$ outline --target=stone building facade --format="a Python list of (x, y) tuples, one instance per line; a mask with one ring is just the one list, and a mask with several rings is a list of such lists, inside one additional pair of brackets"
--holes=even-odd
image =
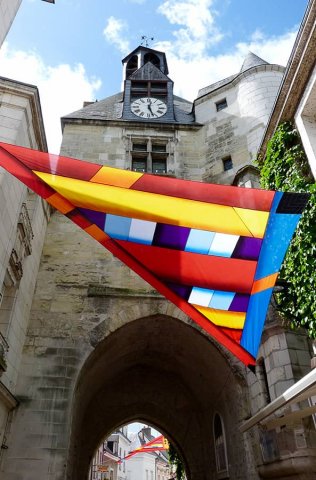
[[(0, 442), (2, 446), (0, 455), (4, 452), (7, 446), (7, 437), (12, 416), (12, 410), (17, 407), (19, 402), (15, 396), (32, 301), (49, 212), (47, 205), (39, 198), (1, 168), (0, 175), (0, 326), (0, 373), (1, 377), (0, 388)], [(46, 140), (38, 91), (36, 87), (0, 77), (0, 138), (2, 142), (11, 143), (42, 150), (47, 151)]]
[[(195, 480), (224, 478), (257, 480), (261, 478), (310, 479), (315, 477), (313, 428), (310, 423), (294, 429), (263, 431), (257, 428), (243, 435), (239, 428), (242, 422), (285, 389), (309, 369), (310, 359), (309, 345), (304, 335), (286, 331), (272, 310), (265, 330), (256, 373), (250, 372), (174, 306), (159, 295), (147, 284), (59, 213), (50, 211), (42, 202), (1, 171), (0, 184), (2, 193), (0, 237), (2, 242), (0, 280), (4, 294), (0, 318), (7, 356), (1, 381), (3, 405), (11, 403), (2, 414), (3, 427), (0, 472), (4, 480), (70, 479), (86, 480), (91, 459), (101, 440), (123, 424), (137, 420), (153, 425), (173, 441), (184, 461), (189, 479)], [(101, 101), (92, 103), (62, 118), (63, 136), (61, 154), (116, 167), (203, 181), (252, 186), (257, 184), (256, 172), (252, 164), (283, 76), (283, 67), (268, 64), (251, 52), (236, 75), (202, 89), (193, 104), (174, 95), (164, 53), (140, 46), (123, 60), (125, 79), (124, 91)], [(47, 150), (36, 89), (19, 83), (19, 94), (6, 97), (8, 105), (1, 104), (3, 115), (0, 131), (2, 141)], [(15, 82), (3, 79), (3, 85), (13, 87)], [(7, 283), (13, 275), (18, 275), (12, 285)], [(308, 468), (301, 461), (309, 458)], [(24, 113), (16, 118), (19, 108)]]

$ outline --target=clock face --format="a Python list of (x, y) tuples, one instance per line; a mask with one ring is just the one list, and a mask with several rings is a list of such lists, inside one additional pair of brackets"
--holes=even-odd
[(131, 103), (131, 109), (132, 113), (139, 117), (146, 119), (152, 119), (162, 117), (167, 111), (167, 106), (162, 100), (152, 97), (143, 97), (136, 100)]

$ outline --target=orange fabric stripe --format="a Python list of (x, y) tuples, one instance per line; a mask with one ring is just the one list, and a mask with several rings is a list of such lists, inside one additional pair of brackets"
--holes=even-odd
[(102, 240), (106, 240), (108, 237), (100, 228), (93, 224), (84, 229), (85, 231), (86, 232), (98, 241), (101, 242)]
[(254, 283), (252, 289), (251, 294), (257, 293), (270, 288), (274, 286), (277, 279), (278, 273), (279, 272), (277, 272), (261, 279), (254, 281)]
[(54, 194), (47, 198), (46, 199), (47, 202), (62, 213), (65, 214), (69, 213), (71, 211), (75, 209), (74, 205), (67, 200), (58, 193), (54, 193)]
[(103, 166), (90, 180), (90, 182), (126, 188), (130, 188), (139, 178), (143, 176), (143, 173), (127, 171), (125, 170), (120, 170), (115, 168), (107, 167)]

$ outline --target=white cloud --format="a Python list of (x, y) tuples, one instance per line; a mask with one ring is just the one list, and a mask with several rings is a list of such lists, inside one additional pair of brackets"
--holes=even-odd
[(175, 92), (179, 95), (191, 100), (195, 98), (199, 89), (238, 72), (247, 53), (251, 51), (271, 63), (276, 63), (285, 66), (292, 48), (297, 32), (293, 30), (279, 36), (268, 37), (259, 30), (255, 30), (249, 37), (248, 41), (237, 43), (230, 52), (213, 55), (210, 51), (211, 46), (222, 41), (223, 35), (217, 24), (217, 13), (214, 7), (215, 0), (164, 0), (158, 8), (158, 12), (163, 15), (175, 28), (173, 32), (174, 41), (162, 41), (157, 43), (152, 47), (166, 52), (169, 66), (170, 76), (175, 81)]
[(40, 95), (45, 127), (49, 149), (53, 153), (58, 153), (61, 140), (61, 136), (60, 117), (81, 108), (84, 100), (94, 100), (96, 97), (96, 91), (101, 87), (101, 81), (95, 78), (88, 78), (84, 67), (81, 63), (74, 66), (67, 64), (60, 64), (56, 66), (52, 66), (45, 64), (44, 60), (36, 53), (10, 49), (9, 45), (5, 42), (0, 51), (1, 75), (16, 80), (35, 85), (38, 87)]
[(215, 22), (216, 12), (213, 7), (214, 0), (165, 0), (158, 8), (158, 12), (166, 17), (169, 22), (173, 25), (178, 25), (182, 28), (172, 31), (176, 41), (170, 42), (165, 42), (165, 46), (170, 50), (172, 48), (176, 50), (179, 58), (190, 60), (197, 57), (202, 58), (205, 54), (208, 47), (219, 42), (223, 37)]
[(112, 16), (109, 17), (105, 28), (104, 27), (103, 33), (107, 41), (114, 45), (121, 52), (126, 55), (129, 50), (129, 44), (128, 40), (123, 37), (123, 32), (127, 27), (126, 23), (122, 20)]
[(175, 93), (180, 96), (192, 100), (196, 97), (199, 89), (238, 72), (247, 53), (251, 51), (268, 62), (285, 66), (293, 46), (297, 32), (293, 30), (279, 36), (269, 37), (260, 32), (256, 31), (250, 38), (248, 42), (240, 42), (228, 53), (213, 55), (205, 51), (204, 55), (190, 56), (190, 58), (183, 57), (177, 46), (167, 42), (159, 42), (153, 47), (166, 52), (169, 66), (170, 76), (175, 83)]

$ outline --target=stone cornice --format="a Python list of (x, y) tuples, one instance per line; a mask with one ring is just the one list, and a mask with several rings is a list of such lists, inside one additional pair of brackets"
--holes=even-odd
[(30, 104), (32, 115), (33, 127), (38, 149), (45, 152), (48, 150), (47, 145), (45, 130), (43, 120), (40, 98), (38, 90), (36, 86), (3, 77), (0, 77), (0, 88), (3, 93), (7, 93), (27, 98)]

